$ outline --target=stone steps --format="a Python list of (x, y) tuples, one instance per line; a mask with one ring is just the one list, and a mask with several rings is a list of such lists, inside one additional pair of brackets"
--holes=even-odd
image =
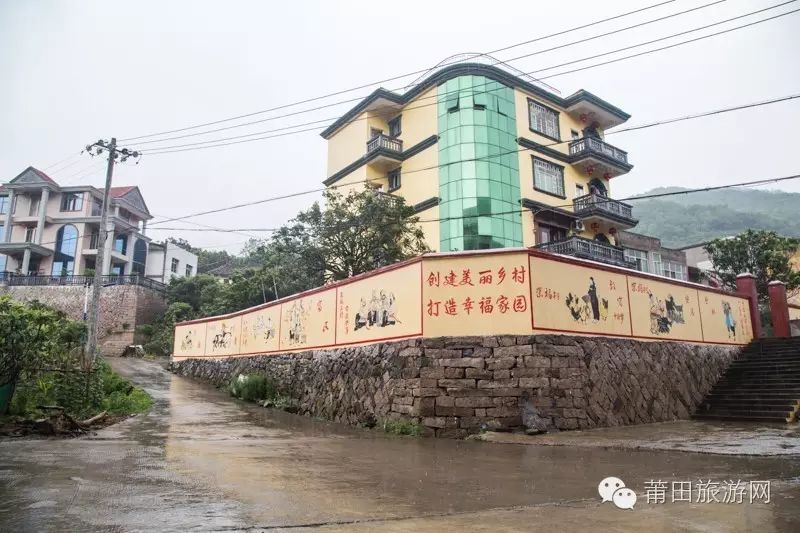
[(766, 416), (754, 416), (746, 413), (742, 414), (695, 414), (692, 418), (703, 420), (712, 420), (736, 422), (740, 421), (753, 422), (778, 423), (788, 423), (791, 421), (784, 417)]
[(800, 339), (766, 339), (751, 343), (729, 367), (725, 374), (714, 386), (694, 415), (698, 419), (740, 421), (773, 422), (784, 423), (796, 421), (800, 404)]

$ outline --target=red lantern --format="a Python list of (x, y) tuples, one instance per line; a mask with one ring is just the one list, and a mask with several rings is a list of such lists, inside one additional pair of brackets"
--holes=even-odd
[(586, 113), (582, 113), (580, 116), (580, 119), (582, 123), (586, 123), (588, 121), (588, 117)]
[(591, 166), (586, 167), (586, 171), (588, 175), (592, 175), (594, 171), (594, 167), (590, 165)]
[(603, 177), (607, 180), (611, 179), (611, 177), (610, 173), (605, 173)]

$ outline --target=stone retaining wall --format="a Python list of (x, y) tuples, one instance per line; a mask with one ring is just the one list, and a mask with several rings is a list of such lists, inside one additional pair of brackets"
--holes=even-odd
[(283, 391), (299, 401), (300, 413), (352, 424), (364, 423), (384, 418), (408, 418), (424, 426), (426, 434), (444, 437), (461, 437), (484, 428), (493, 429), (528, 427), (574, 429), (687, 419), (740, 350), (736, 347), (665, 342), (646, 342), (623, 339), (553, 335), (473, 337), (418, 339), (375, 345), (279, 355), (215, 359), (190, 359), (171, 364), (177, 374), (200, 378), (221, 387), (240, 374), (258, 373), (270, 376)]
[[(163, 296), (150, 289), (135, 285), (112, 285), (102, 289), (100, 299), (100, 318), (98, 332), (98, 340), (101, 352), (106, 355), (119, 356), (127, 346), (136, 343), (135, 330), (138, 325), (148, 324), (165, 311), (166, 305)], [(50, 286), (14, 286), (0, 285), (0, 295), (7, 294), (14, 300), (25, 302), (37, 300), (46, 305), (61, 311), (74, 320), (82, 320), (85, 297), (91, 299), (91, 289), (87, 292), (85, 287), (78, 285)]]

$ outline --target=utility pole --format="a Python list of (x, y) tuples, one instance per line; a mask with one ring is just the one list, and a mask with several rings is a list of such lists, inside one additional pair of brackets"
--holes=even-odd
[(138, 158), (140, 153), (126, 149), (118, 150), (116, 138), (111, 138), (110, 142), (101, 140), (86, 146), (86, 150), (91, 156), (99, 155), (104, 152), (108, 152), (108, 160), (101, 212), (100, 228), (98, 234), (97, 251), (91, 301), (87, 316), (87, 330), (86, 358), (84, 362), (88, 368), (92, 367), (96, 359), (98, 331), (100, 312), (99, 308), (102, 285), (103, 268), (105, 260), (105, 247), (108, 231), (108, 212), (111, 198), (110, 191), (112, 184), (114, 165), (119, 157), (123, 163), (130, 157)]

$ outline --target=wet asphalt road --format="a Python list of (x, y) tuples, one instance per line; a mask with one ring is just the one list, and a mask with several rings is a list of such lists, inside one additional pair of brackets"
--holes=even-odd
[[(68, 440), (21, 440), (0, 442), (0, 531), (235, 531), (239, 530), (408, 531), (754, 531), (800, 531), (800, 456), (746, 457), (658, 451), (640, 451), (562, 446), (525, 446), (491, 443), (393, 437), (243, 404), (203, 384), (170, 375), (157, 364), (140, 360), (114, 359), (112, 366), (145, 388), (156, 398), (153, 411), (100, 431), (92, 437)], [(738, 504), (670, 503), (646, 504), (643, 483), (652, 479), (676, 481), (771, 480), (771, 503)], [(595, 488), (602, 477), (619, 476), (640, 494), (635, 509), (624, 511), (600, 502)]]

